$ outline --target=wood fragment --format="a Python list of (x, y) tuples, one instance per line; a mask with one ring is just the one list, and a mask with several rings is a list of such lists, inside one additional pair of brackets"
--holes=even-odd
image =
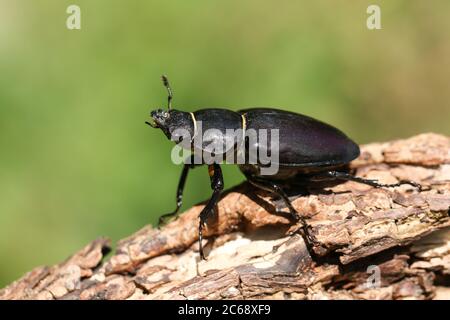
[(421, 191), (407, 185), (395, 188), (378, 189), (352, 182), (329, 185), (316, 183), (307, 187), (309, 195), (296, 197), (293, 201), (294, 206), (305, 218), (308, 230), (308, 244), (299, 234), (287, 235), (294, 229), (288, 215), (274, 214), (279, 204), (267, 194), (256, 190), (244, 183), (228, 191), (218, 205), (218, 216), (209, 222), (205, 232), (207, 261), (200, 261), (197, 250), (198, 216), (204, 204), (194, 206), (160, 230), (147, 226), (129, 237), (118, 242), (115, 254), (102, 263), (105, 252), (110, 246), (108, 239), (97, 239), (62, 263), (51, 267), (38, 267), (0, 291), (0, 299), (260, 299), (450, 299), (450, 137), (429, 133), (402, 140), (363, 146), (361, 156), (350, 165), (357, 175), (387, 183), (393, 183), (406, 179), (421, 183), (425, 188)]

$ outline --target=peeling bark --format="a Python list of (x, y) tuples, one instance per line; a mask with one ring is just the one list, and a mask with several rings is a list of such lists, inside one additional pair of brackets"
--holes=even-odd
[(287, 235), (298, 227), (289, 220), (289, 216), (277, 213), (279, 203), (267, 194), (256, 190), (244, 183), (228, 191), (219, 202), (216, 218), (210, 221), (204, 233), (207, 261), (200, 261), (197, 250), (198, 230), (198, 216), (204, 204), (194, 206), (160, 230), (147, 226), (129, 237), (118, 242), (115, 254), (102, 263), (103, 256), (110, 246), (107, 239), (97, 239), (64, 262), (52, 267), (39, 267), (0, 291), (0, 299), (253, 299), (262, 298), (287, 299), (450, 299), (450, 138), (435, 134), (423, 134), (408, 139), (363, 146), (361, 156), (350, 165), (358, 176), (379, 180), (384, 183), (394, 183), (400, 180), (413, 180), (425, 186), (420, 192), (407, 184), (396, 188), (378, 189), (352, 182), (333, 184), (316, 183), (307, 186), (307, 196), (292, 196), (294, 207), (305, 217), (308, 231), (308, 243), (299, 234)]

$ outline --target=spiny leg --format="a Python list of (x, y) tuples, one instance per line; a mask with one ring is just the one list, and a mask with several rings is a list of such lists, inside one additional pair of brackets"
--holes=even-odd
[(282, 187), (275, 183), (270, 181), (256, 178), (257, 177), (247, 176), (247, 180), (256, 187), (278, 195), (284, 201), (286, 206), (289, 210), (291, 215), (296, 221), (300, 221), (301, 225), (300, 227), (295, 229), (295, 231), (290, 232), (291, 235), (300, 231), (304, 239), (307, 246), (310, 247), (311, 240), (307, 230), (307, 225), (305, 219), (296, 211), (288, 197)]
[(383, 188), (396, 187), (400, 186), (404, 184), (408, 184), (415, 187), (420, 191), (422, 190), (422, 186), (418, 183), (412, 181), (406, 180), (401, 180), (400, 182), (392, 184), (386, 184), (380, 183), (374, 179), (367, 179), (355, 176), (344, 172), (334, 171), (328, 171), (317, 175), (319, 176), (312, 177), (312, 180), (319, 180), (323, 177), (328, 178), (331, 180), (336, 180), (354, 181), (359, 183), (366, 184), (372, 186), (376, 188)]
[(266, 180), (248, 176), (246, 180), (256, 187), (267, 191), (275, 194), (283, 200), (291, 215), (296, 221), (301, 221), (302, 227), (306, 226), (305, 220), (298, 213), (294, 208), (286, 193), (281, 186), (271, 181)]
[(272, 193), (277, 195), (282, 199), (289, 211), (293, 218), (298, 221), (300, 218), (297, 212), (293, 207), (292, 204), (287, 195), (281, 187), (277, 184), (270, 181), (254, 178), (256, 177), (247, 177), (248, 182), (255, 186), (256, 187), (261, 189)]
[(206, 260), (204, 255), (202, 243), (203, 237), (203, 228), (211, 214), (214, 213), (215, 206), (216, 206), (219, 200), (221, 192), (223, 189), (223, 177), (220, 165), (216, 164), (208, 165), (208, 170), (210, 178), (211, 184), (211, 188), (213, 191), (211, 198), (201, 212), (199, 216), (199, 251), (201, 259)]
[(176, 209), (173, 211), (169, 213), (163, 215), (159, 217), (158, 226), (159, 227), (164, 223), (166, 219), (176, 215), (181, 207), (182, 206), (182, 202), (183, 194), (185, 183), (186, 182), (189, 170), (190, 169), (194, 167), (193, 161), (193, 157), (191, 157), (190, 162), (186, 160), (180, 177), (177, 189), (176, 198)]

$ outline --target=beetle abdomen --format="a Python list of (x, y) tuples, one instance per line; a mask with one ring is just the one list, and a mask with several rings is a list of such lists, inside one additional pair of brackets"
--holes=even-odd
[(342, 165), (347, 163), (359, 156), (360, 152), (358, 145), (346, 136), (343, 132), (332, 126), (307, 116), (287, 111), (267, 108), (257, 108), (237, 111), (245, 116), (246, 124), (246, 130), (254, 129), (257, 131), (265, 128), (268, 132), (268, 143), (261, 144), (259, 140), (254, 144), (247, 147), (259, 149), (257, 151), (267, 154), (268, 149), (273, 151), (270, 131), (277, 128), (279, 136), (278, 150), (279, 158), (278, 163), (282, 166), (300, 166), (304, 167), (313, 166), (331, 166)]

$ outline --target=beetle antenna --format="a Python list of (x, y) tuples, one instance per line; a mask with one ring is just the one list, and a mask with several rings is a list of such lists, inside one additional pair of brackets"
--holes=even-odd
[(166, 75), (162, 75), (161, 78), (163, 82), (163, 84), (166, 88), (168, 93), (168, 109), (170, 112), (171, 108), (171, 102), (173, 97), (173, 93), (169, 83), (168, 79)]

